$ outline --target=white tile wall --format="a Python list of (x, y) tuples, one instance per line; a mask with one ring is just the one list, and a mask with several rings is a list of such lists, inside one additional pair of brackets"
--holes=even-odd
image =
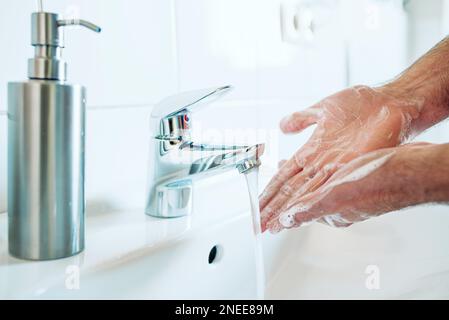
[(149, 121), (151, 110), (151, 106), (146, 107), (133, 107), (90, 109), (87, 116), (86, 141), (86, 182), (87, 208), (88, 212), (101, 212), (133, 208), (144, 208), (146, 187), (149, 141)]
[(392, 79), (406, 68), (408, 62), (407, 49), (407, 17), (401, 0), (382, 1), (358, 0), (346, 0), (341, 2), (340, 10), (340, 21), (347, 41), (348, 77), (348, 84), (352, 85), (359, 84), (378, 85)]
[[(232, 129), (231, 143), (250, 143), (262, 139), (268, 143), (264, 162), (274, 167), (279, 159), (288, 158), (295, 149), (306, 141), (312, 130), (299, 135), (281, 137), (278, 128), (279, 119), (286, 114), (306, 107), (320, 98), (349, 84), (360, 83), (375, 83), (389, 79), (406, 65), (405, 16), (401, 1), (347, 0), (343, 1), (323, 0), (309, 1), (299, 0), (119, 0), (47, 0), (44, 6), (50, 10), (76, 15), (99, 24), (104, 29), (100, 35), (83, 30), (67, 30), (64, 57), (69, 63), (69, 80), (87, 85), (89, 110), (87, 115), (86, 186), (88, 212), (143, 207), (146, 184), (148, 140), (148, 119), (153, 103), (173, 92), (226, 84), (234, 84), (235, 90), (222, 101), (196, 115), (194, 119), (197, 130), (207, 140), (230, 140), (224, 131)], [(26, 75), (26, 62), (33, 52), (29, 43), (29, 14), (34, 8), (34, 0), (9, 1), (2, 4), (0, 15), (0, 42), (5, 44), (0, 56), (0, 212), (6, 211), (6, 85), (7, 81), (24, 79)], [(407, 245), (408, 252), (398, 251), (396, 258), (414, 260), (408, 254), (412, 248), (415, 235), (422, 232), (421, 237), (447, 243), (447, 215), (441, 214), (446, 209), (440, 206), (433, 209), (436, 224), (427, 219), (422, 230), (423, 208), (413, 209), (413, 214), (384, 216), (382, 226), (374, 221), (361, 226), (380, 238), (384, 235), (383, 228), (393, 230), (391, 240), (402, 248)], [(316, 35), (312, 42), (288, 43), (282, 40), (280, 18), (281, 4), (305, 2), (318, 19)], [(440, 142), (447, 140), (447, 123), (428, 132), (420, 139)], [(327, 230), (315, 234), (323, 243), (334, 244), (333, 231)], [(374, 240), (368, 237), (354, 245), (361, 249)], [(430, 241), (419, 247), (426, 259), (426, 247), (440, 245)], [(420, 26), (425, 26), (430, 20), (422, 17)], [(346, 232), (357, 234), (357, 228)], [(434, 248), (434, 256), (441, 253)], [(404, 225), (410, 227), (401, 233)]]
[[(391, 61), (380, 68), (365, 63), (367, 50), (381, 44), (383, 37), (401, 47), (403, 11), (396, 2), (363, 1), (351, 11), (338, 9), (336, 0), (305, 1), (301, 0), (135, 0), (131, 2), (120, 0), (62, 0), (44, 2), (46, 9), (70, 15), (74, 14), (97, 23), (104, 29), (100, 35), (85, 30), (67, 29), (64, 56), (69, 63), (69, 77), (71, 81), (86, 84), (88, 91), (86, 181), (87, 201), (90, 212), (109, 209), (119, 209), (142, 206), (145, 189), (148, 134), (148, 118), (153, 103), (173, 92), (226, 84), (233, 84), (236, 89), (222, 101), (194, 116), (196, 128), (205, 140), (233, 143), (251, 143), (262, 140), (267, 142), (265, 163), (275, 167), (278, 160), (289, 157), (296, 148), (307, 140), (311, 130), (297, 136), (280, 136), (277, 123), (285, 114), (304, 108), (326, 95), (345, 86), (349, 68), (351, 79), (374, 78), (387, 75), (386, 70), (402, 64), (402, 50), (388, 51), (388, 60), (383, 56), (377, 60)], [(0, 15), (0, 40), (7, 41), (9, 50), (2, 51), (2, 61), (12, 61), (2, 64), (0, 76), (0, 213), (6, 209), (6, 81), (26, 78), (26, 59), (33, 53), (29, 44), (29, 14), (34, 8), (35, 2), (31, 1), (7, 1)], [(315, 38), (310, 42), (290, 43), (283, 41), (281, 30), (281, 8), (284, 3), (305, 3), (317, 18)], [(343, 39), (360, 42), (360, 33), (347, 31), (357, 30), (363, 19), (355, 20), (349, 26), (341, 22), (363, 14), (372, 3), (379, 5), (382, 19), (386, 19), (388, 28), (381, 28), (370, 35), (370, 47), (365, 43), (350, 53), (352, 65), (346, 65), (347, 51)]]
[[(88, 212), (93, 212), (142, 207), (144, 206), (144, 193), (146, 189), (147, 158), (149, 135), (149, 118), (151, 111), (151, 106), (144, 107), (96, 108), (90, 108), (87, 113), (86, 138), (86, 195)], [(3, 114), (0, 118), (0, 213), (6, 211), (6, 189), (7, 183), (6, 178), (6, 145), (7, 117)]]
[(345, 77), (344, 48), (338, 30), (338, 14), (329, 12), (329, 17), (315, 40), (308, 44), (293, 44), (284, 42), (282, 38), (280, 18), (281, 6), (284, 1), (274, 0), (251, 0), (241, 1), (237, 0), (219, 1), (197, 0), (177, 0), (176, 16), (177, 20), (179, 72), (180, 89), (189, 89), (227, 83), (235, 85), (236, 89), (230, 99), (277, 98), (296, 98), (321, 93), (335, 91), (343, 86)]
[[(281, 138), (278, 128), (278, 122), (285, 114), (304, 108), (317, 100), (322, 96), (343, 88), (346, 80), (345, 50), (339, 30), (339, 12), (331, 12), (337, 1), (315, 1), (315, 3), (328, 4), (324, 22), (317, 31), (316, 36), (310, 43), (288, 43), (283, 40), (280, 19), (282, 5), (287, 1), (273, 0), (230, 0), (224, 1), (192, 0), (176, 0), (176, 22), (180, 89), (185, 90), (227, 84), (232, 84), (236, 88), (219, 104), (219, 109), (209, 110), (198, 116), (203, 129), (214, 127), (223, 133), (226, 129), (235, 128), (245, 131), (240, 138), (247, 143), (252, 140), (265, 141), (267, 145), (264, 163), (270, 166), (277, 166), (278, 159), (290, 156), (293, 150), (308, 137), (307, 133), (295, 138)], [(312, 10), (322, 10), (323, 6), (312, 6)]]
[(409, 26), (408, 31), (409, 40), (408, 43), (408, 53), (409, 63), (413, 62), (426, 52), (444, 37), (447, 36), (449, 29), (448, 11), (449, 7), (449, 2), (445, 0), (423, 1), (417, 0), (412, 0), (407, 2), (406, 9), (408, 13)]
[(257, 67), (256, 56), (256, 38), (257, 30), (253, 13), (256, 0), (243, 1), (234, 0), (222, 1), (192, 0), (176, 0), (176, 23), (178, 51), (180, 90), (187, 90), (204, 87), (228, 84), (233, 84), (236, 88), (231, 97), (238, 99), (247, 98), (254, 98), (256, 94), (255, 73)]
[[(119, 0), (98, 1), (76, 0), (49, 1), (44, 1), (44, 9), (53, 12), (58, 12), (68, 16), (77, 16), (96, 23), (103, 28), (99, 35), (83, 29), (71, 28), (65, 32), (66, 44), (63, 55), (68, 64), (69, 82), (84, 84), (88, 90), (86, 170), (86, 195), (89, 212), (143, 206), (146, 175), (148, 120), (153, 102), (177, 91), (175, 36), (173, 25), (173, 1), (135, 0), (131, 2)], [(6, 112), (7, 106), (6, 85), (8, 81), (26, 79), (26, 61), (33, 52), (30, 42), (30, 13), (35, 10), (35, 1), (6, 1), (0, 12), (0, 41), (8, 44), (8, 49), (1, 52), (0, 93), (0, 212), (6, 211)]]
[[(66, 28), (63, 57), (68, 63), (68, 81), (76, 83), (83, 83), (88, 89), (88, 105), (93, 106), (115, 106), (153, 103), (176, 90), (176, 64), (174, 58), (174, 40), (172, 13), (173, 15), (172, 1), (148, 0), (133, 0), (132, 2), (120, 0), (63, 0), (55, 1), (44, 1), (44, 9), (53, 12), (57, 12), (67, 16), (77, 16), (96, 23), (102, 27), (102, 32), (98, 34), (76, 27)], [(0, 110), (6, 110), (6, 82), (14, 80), (26, 79), (26, 62), (34, 54), (30, 42), (30, 13), (35, 10), (35, 1), (29, 0), (7, 1), (2, 5), (0, 24), (0, 40), (8, 45), (8, 50), (2, 51), (2, 71), (0, 75)]]
[[(257, 93), (260, 98), (268, 99), (297, 100), (304, 98), (323, 96), (341, 89), (345, 86), (346, 73), (344, 45), (339, 25), (338, 12), (334, 10), (336, 1), (303, 1), (297, 3), (304, 3), (303, 8), (308, 8), (315, 19), (315, 37), (309, 41), (301, 41), (297, 43), (291, 43), (283, 40), (280, 19), (281, 8), (289, 1), (272, 0), (274, 1), (266, 1), (264, 6), (257, 6), (256, 16), (257, 32), (256, 36), (257, 40), (257, 72), (255, 81), (257, 85)], [(293, 21), (284, 21), (283, 24), (294, 23)], [(298, 104), (296, 108), (302, 107)]]

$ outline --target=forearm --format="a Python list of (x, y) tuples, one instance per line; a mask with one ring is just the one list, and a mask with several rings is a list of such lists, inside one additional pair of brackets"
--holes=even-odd
[[(391, 158), (382, 165), (373, 174), (351, 184), (342, 185), (338, 198), (350, 200), (345, 204), (348, 208), (355, 206), (365, 212), (376, 214), (388, 212), (415, 205), (427, 203), (449, 203), (449, 144), (435, 144), (417, 143), (395, 148), (387, 149), (373, 153), (375, 161), (366, 164), (367, 168), (383, 157)], [(344, 197), (344, 193), (355, 197)]]
[(449, 37), (444, 39), (406, 70), (396, 79), (382, 88), (388, 92), (406, 99), (416, 99), (421, 105), (420, 116), (412, 122), (412, 127), (413, 131), (419, 133), (441, 121), (449, 116)]
[(413, 206), (426, 203), (449, 203), (449, 144), (436, 145), (424, 143), (415, 143), (392, 148), (383, 149), (375, 151), (353, 160), (339, 170), (322, 186), (314, 191), (296, 199), (281, 210), (279, 221), (284, 228), (289, 228), (320, 219), (328, 224), (336, 226), (347, 226), (353, 223), (365, 220), (371, 217)]
[(449, 203), (449, 143), (437, 145), (433, 146), (429, 153), (424, 157), (421, 165), (427, 167), (423, 170), (421, 178), (423, 182), (423, 196), (426, 203), (432, 202)]
[(403, 148), (396, 158), (394, 158), (392, 166), (389, 171), (393, 176), (388, 177), (387, 185), (392, 186), (390, 191), (388, 187), (384, 189), (393, 197), (397, 196), (397, 203), (394, 204), (399, 208), (417, 204), (438, 202), (442, 203), (449, 202), (449, 144), (442, 144), (440, 145), (430, 145), (424, 148)]

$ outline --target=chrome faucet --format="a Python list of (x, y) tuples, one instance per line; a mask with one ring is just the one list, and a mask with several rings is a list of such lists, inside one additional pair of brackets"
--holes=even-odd
[(192, 182), (196, 179), (218, 174), (236, 168), (241, 174), (260, 165), (259, 157), (263, 152), (264, 144), (258, 144), (251, 146), (230, 146), (210, 145), (191, 141), (191, 120), (192, 112), (197, 110), (220, 97), (231, 89), (230, 85), (217, 88), (207, 89), (183, 93), (165, 99), (156, 105), (151, 115), (151, 121), (152, 141), (150, 142), (148, 192), (145, 212), (149, 215), (164, 218), (169, 218), (189, 215), (192, 210)]

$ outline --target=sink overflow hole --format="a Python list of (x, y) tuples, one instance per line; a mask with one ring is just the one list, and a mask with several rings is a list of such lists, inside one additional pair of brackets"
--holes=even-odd
[(209, 253), (208, 262), (210, 264), (217, 263), (221, 258), (222, 254), (222, 250), (221, 246), (217, 245), (216, 245), (212, 247)]

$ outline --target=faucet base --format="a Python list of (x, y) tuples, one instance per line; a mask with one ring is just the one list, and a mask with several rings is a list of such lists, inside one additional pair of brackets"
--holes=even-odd
[(174, 180), (155, 187), (151, 193), (147, 203), (145, 213), (151, 216), (161, 218), (170, 218), (186, 216), (191, 214), (192, 210), (192, 201), (193, 195), (192, 180)]

